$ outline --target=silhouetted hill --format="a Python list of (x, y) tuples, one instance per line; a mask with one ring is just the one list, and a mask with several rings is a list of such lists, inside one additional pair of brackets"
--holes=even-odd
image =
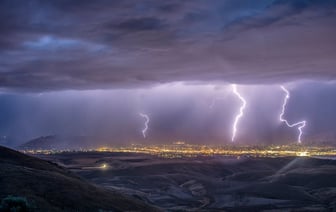
[(37, 150), (37, 149), (41, 150), (59, 149), (57, 150), (68, 149), (72, 149), (89, 148), (93, 147), (92, 143), (93, 143), (94, 138), (85, 136), (64, 136), (51, 135), (47, 136), (42, 136), (31, 140), (18, 146), (17, 149), (22, 150)]
[(19, 152), (0, 146), (0, 200), (10, 195), (24, 197), (35, 207), (34, 211), (97, 211), (101, 210), (106, 211), (157, 211), (159, 210), (141, 201), (112, 190), (99, 187), (89, 183), (72, 173), (66, 169), (48, 161), (25, 155)]

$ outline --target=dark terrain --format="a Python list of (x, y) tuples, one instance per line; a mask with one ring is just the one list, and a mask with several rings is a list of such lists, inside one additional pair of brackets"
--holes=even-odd
[(0, 147), (0, 200), (10, 195), (22, 197), (26, 198), (33, 207), (33, 211), (123, 211), (157, 211), (157, 209), (148, 205), (142, 201), (132, 197), (120, 193), (113, 189), (107, 189), (92, 184), (74, 174), (70, 171), (53, 163), (23, 154), (4, 147)]
[(205, 158), (166, 159), (148, 155), (131, 153), (85, 152), (64, 153), (47, 155), (36, 155), (43, 160), (0, 147), (0, 199), (10, 195), (25, 197), (35, 205), (35, 209), (41, 211), (97, 211), (101, 209), (105, 211), (156, 211), (158, 207), (165, 211), (336, 211), (336, 160), (302, 157), (256, 158), (211, 157)]
[[(276, 158), (240, 158), (242, 159), (220, 157), (216, 158), (170, 159), (163, 159), (148, 155), (125, 153), (65, 153), (53, 155), (44, 155), (43, 157), (58, 163), (68, 168), (84, 178), (99, 185), (114, 189), (170, 211), (336, 211), (336, 161), (332, 160), (300, 157)], [(99, 168), (106, 164), (107, 168)]]

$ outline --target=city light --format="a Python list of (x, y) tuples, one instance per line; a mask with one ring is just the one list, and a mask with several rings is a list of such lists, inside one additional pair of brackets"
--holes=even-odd
[[(218, 146), (214, 145), (203, 145), (189, 144), (185, 142), (177, 141), (170, 144), (162, 144), (150, 145), (134, 144), (129, 146), (119, 147), (106, 147), (94, 149), (80, 150), (25, 150), (21, 152), (32, 154), (56, 154), (66, 152), (114, 152), (147, 154), (165, 158), (180, 158), (201, 157), (224, 156), (239, 158), (244, 157), (294, 157), (331, 156), (336, 156), (336, 148), (328, 146), (305, 146), (296, 144), (288, 145), (251, 146), (235, 145)], [(101, 169), (106, 169), (110, 167), (105, 163), (100, 166)]]

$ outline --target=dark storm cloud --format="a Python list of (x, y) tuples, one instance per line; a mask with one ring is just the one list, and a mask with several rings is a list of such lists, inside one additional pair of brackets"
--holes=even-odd
[(246, 83), (268, 83), (306, 79), (335, 79), (336, 43), (335, 14), (336, 6), (335, 1), (301, 0), (256, 1), (230, 0), (198, 1), (156, 1), (114, 0), (80, 1), (2, 0), (0, 4), (0, 82), (2, 88), (44, 90), (108, 88), (138, 86), (150, 86), (157, 83), (176, 81), (220, 81)]
[(164, 24), (158, 19), (157, 18), (149, 17), (142, 17), (144, 18), (130, 19), (125, 21), (117, 25), (116, 28), (121, 30), (130, 31), (135, 31), (154, 30), (158, 30), (162, 29)]

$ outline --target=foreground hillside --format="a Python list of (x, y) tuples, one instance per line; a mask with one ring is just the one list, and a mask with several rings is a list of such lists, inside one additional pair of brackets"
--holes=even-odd
[[(97, 184), (110, 188), (117, 189), (121, 192), (135, 196), (169, 211), (294, 211), (336, 211), (336, 160), (299, 157), (277, 158), (238, 158), (219, 157), (184, 159), (163, 159), (148, 155), (125, 153), (64, 153), (60, 154), (43, 156), (67, 167), (83, 177)], [(103, 164), (107, 164), (105, 170), (96, 169)]]
[(66, 169), (47, 161), (25, 155), (7, 148), (0, 146), (0, 200), (10, 195), (22, 197), (26, 198), (29, 203), (32, 207), (34, 211), (121, 211), (156, 211), (158, 210), (141, 201), (115, 191), (102, 188), (87, 182)]

